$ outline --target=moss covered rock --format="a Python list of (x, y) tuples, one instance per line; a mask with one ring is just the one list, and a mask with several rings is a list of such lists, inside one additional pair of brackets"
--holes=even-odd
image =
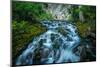
[(81, 23), (83, 22), (78, 22), (74, 24), (77, 26), (79, 34), (80, 34), (80, 36), (84, 38), (85, 37), (86, 37), (92, 33), (95, 33), (96, 29), (96, 27), (95, 23), (91, 22)]

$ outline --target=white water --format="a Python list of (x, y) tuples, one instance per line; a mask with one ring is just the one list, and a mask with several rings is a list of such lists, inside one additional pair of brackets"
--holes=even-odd
[[(73, 49), (74, 49), (79, 45), (80, 39), (76, 31), (78, 29), (73, 25), (66, 22), (68, 21), (42, 21), (44, 22), (40, 22), (45, 26), (46, 26), (48, 30), (46, 32), (39, 36), (34, 38), (32, 43), (29, 44), (27, 48), (18, 58), (16, 62), (16, 65), (25, 65), (36, 64), (35, 55), (35, 54), (37, 50), (40, 52), (41, 59), (40, 59), (38, 64), (42, 64), (57, 63), (71, 62), (75, 62), (80, 61), (80, 56), (75, 54), (73, 51)], [(60, 31), (64, 31), (65, 32), (60, 32)], [(58, 48), (55, 47), (59, 46), (58, 47)], [(39, 49), (41, 50), (39, 51), (38, 49)]]

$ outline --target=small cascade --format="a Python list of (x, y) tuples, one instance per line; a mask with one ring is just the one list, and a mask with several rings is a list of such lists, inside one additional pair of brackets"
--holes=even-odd
[(76, 46), (78, 46), (80, 42), (80, 38), (77, 32), (77, 28), (73, 25), (69, 23), (66, 21), (59, 21), (55, 20), (53, 21), (43, 21), (41, 22), (43, 26), (46, 26), (47, 27), (47, 31), (39, 36), (33, 38), (33, 40), (23, 52), (17, 59), (16, 61), (16, 65), (24, 65), (39, 64), (44, 64), (59, 63), (75, 62), (80, 61), (80, 56), (72, 51), (76, 48), (78, 47)]

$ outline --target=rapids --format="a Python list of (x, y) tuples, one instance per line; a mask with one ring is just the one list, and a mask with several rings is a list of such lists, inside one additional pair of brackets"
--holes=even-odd
[(78, 53), (77, 54), (72, 50), (76, 49), (80, 42), (80, 38), (78, 34), (77, 29), (73, 24), (69, 23), (66, 21), (60, 21), (55, 20), (53, 21), (43, 21), (41, 22), (43, 26), (45, 26), (47, 29), (47, 31), (42, 34), (38, 36), (33, 38), (33, 40), (22, 53), (17, 59), (15, 64), (18, 65), (24, 65), (39, 64), (47, 64), (56, 63), (60, 63), (75, 62), (80, 61), (80, 57)]

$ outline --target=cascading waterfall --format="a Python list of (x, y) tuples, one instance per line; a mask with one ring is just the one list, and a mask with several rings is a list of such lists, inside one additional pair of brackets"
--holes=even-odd
[(77, 55), (74, 51), (73, 53), (73, 50), (76, 49), (80, 42), (80, 39), (77, 32), (77, 28), (73, 25), (69, 23), (66, 21), (60, 21), (55, 20), (53, 21), (43, 21), (41, 22), (43, 26), (46, 26), (47, 27), (47, 31), (39, 36), (38, 37), (34, 37), (33, 40), (23, 52), (17, 59), (16, 61), (16, 65), (23, 65), (38, 64), (43, 64), (58, 63), (73, 62), (75, 62), (80, 61), (80, 57), (78, 53)]

